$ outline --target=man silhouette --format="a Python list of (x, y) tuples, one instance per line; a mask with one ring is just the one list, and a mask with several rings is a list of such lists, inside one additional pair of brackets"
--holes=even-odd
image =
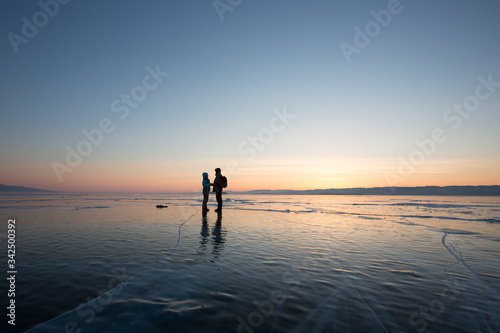
[(222, 178), (221, 169), (216, 167), (215, 172), (215, 177), (213, 185), (213, 189), (216, 194), (216, 199), (218, 204), (218, 208), (214, 211), (218, 212), (222, 212), (222, 198), (223, 182)]

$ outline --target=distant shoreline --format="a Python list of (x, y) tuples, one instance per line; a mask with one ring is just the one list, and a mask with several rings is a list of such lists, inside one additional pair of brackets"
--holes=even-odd
[(0, 193), (51, 193), (56, 193), (60, 191), (53, 191), (41, 189), (27, 187), (21, 186), (11, 186), (0, 184)]
[[(326, 189), (298, 190), (270, 190), (266, 189), (246, 191), (229, 191), (223, 193), (226, 195), (242, 194), (245, 195), (372, 195), (409, 196), (500, 196), (500, 185), (495, 185), (487, 186), (479, 185), (477, 186), (432, 186), (410, 187), (384, 187), (362, 188)], [(53, 193), (67, 194), (76, 193), (132, 193), (132, 192), (75, 192), (53, 191), (31, 188), (20, 186), (9, 186), (0, 184), (0, 193), (8, 194), (9, 193), (44, 193), (48, 194)], [(133, 193), (150, 194), (182, 194), (199, 193), (197, 192), (134, 192)]]
[(500, 185), (493, 185), (491, 186), (445, 186), (441, 187), (437, 186), (407, 187), (385, 187), (363, 188), (328, 189), (300, 190), (271, 190), (235, 191), (234, 192), (228, 191), (231, 194), (270, 194), (293, 195), (425, 195), (430, 196), (434, 195), (449, 196), (500, 196)]

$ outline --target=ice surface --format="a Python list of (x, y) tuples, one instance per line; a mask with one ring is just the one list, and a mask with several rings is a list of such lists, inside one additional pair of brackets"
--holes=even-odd
[[(209, 214), (202, 214), (200, 198), (182, 195), (161, 197), (157, 195), (116, 195), (105, 197), (84, 196), (39, 202), (22, 199), (34, 209), (5, 209), (24, 223), (20, 236), (24, 244), (24, 274), (32, 280), (23, 287), (25, 292), (39, 297), (21, 298), (20, 303), (36, 313), (49, 305), (53, 319), (32, 323), (30, 332), (59, 332), (79, 329), (83, 332), (152, 332), (161, 331), (184, 332), (261, 332), (500, 332), (500, 275), (500, 232), (498, 222), (498, 198), (421, 198), (417, 203), (412, 198), (372, 197), (308, 196), (243, 196), (227, 198), (222, 215), (214, 213), (215, 202), (211, 200)], [(107, 273), (113, 268), (127, 267), (129, 274), (125, 282), (107, 287), (113, 276)], [(51, 299), (37, 286), (52, 280)], [(109, 207), (105, 209), (68, 210), (66, 207)], [(161, 211), (154, 208), (159, 202), (170, 207)], [(0, 203), (10, 207), (17, 205), (11, 202)]]

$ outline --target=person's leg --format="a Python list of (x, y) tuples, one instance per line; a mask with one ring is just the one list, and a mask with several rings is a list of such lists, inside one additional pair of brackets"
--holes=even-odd
[(216, 197), (218, 205), (217, 211), (218, 210), (222, 210), (222, 193), (221, 191), (219, 192), (220, 191), (216, 192)]
[(209, 194), (207, 189), (204, 189), (203, 192), (203, 205), (202, 203), (203, 210), (207, 210), (208, 209), (207, 207), (207, 203), (209, 198)]

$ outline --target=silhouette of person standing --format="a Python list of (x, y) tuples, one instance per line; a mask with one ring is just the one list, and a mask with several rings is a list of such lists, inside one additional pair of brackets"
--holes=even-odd
[(216, 199), (218, 204), (218, 208), (214, 211), (218, 212), (222, 211), (222, 192), (224, 185), (222, 178), (221, 169), (216, 167), (215, 172), (215, 177), (213, 185), (213, 189), (216, 194)]
[(204, 172), (202, 175), (203, 179), (202, 181), (203, 191), (203, 199), (202, 208), (204, 212), (207, 211), (208, 211), (207, 204), (209, 197), (210, 188), (211, 184), (209, 179), (208, 177), (208, 173)]

